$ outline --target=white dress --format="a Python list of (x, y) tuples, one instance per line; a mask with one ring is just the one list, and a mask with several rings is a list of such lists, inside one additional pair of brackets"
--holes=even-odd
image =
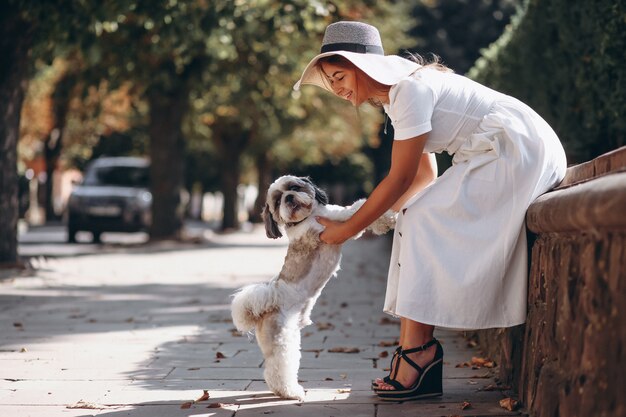
[(424, 152), (447, 152), (453, 156), (453, 165), (430, 185), (407, 202), (399, 214), (393, 244), (384, 309), (386, 313), (441, 327), (456, 329), (471, 329), (507, 327), (523, 323), (526, 317), (527, 283), (527, 253), (525, 215), (528, 207), (537, 197), (559, 183), (565, 175), (566, 165), (565, 153), (557, 136), (547, 123), (530, 108), (518, 100), (490, 89), (459, 75), (426, 68), (392, 86), (390, 92), (390, 104), (384, 107), (395, 129), (395, 140), (402, 140), (429, 133)]

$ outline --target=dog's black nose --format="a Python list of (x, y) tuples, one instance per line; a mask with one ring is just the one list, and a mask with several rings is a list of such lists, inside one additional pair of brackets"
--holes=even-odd
[(292, 203), (294, 200), (294, 195), (290, 194), (286, 196), (285, 201), (288, 203)]

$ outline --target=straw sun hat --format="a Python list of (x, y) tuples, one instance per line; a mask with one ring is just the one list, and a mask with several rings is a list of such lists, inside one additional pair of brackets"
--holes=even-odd
[(329, 25), (326, 29), (320, 53), (312, 59), (306, 67), (300, 79), (294, 86), (294, 90), (299, 90), (301, 85), (310, 84), (318, 86), (332, 92), (329, 88), (328, 82), (324, 82), (325, 76), (317, 64), (319, 59), (331, 55), (340, 55), (344, 57), (369, 76), (380, 83), (387, 85), (393, 85), (419, 68), (419, 64), (395, 55), (384, 55), (380, 34), (376, 28), (368, 24), (350, 21), (341, 21)]

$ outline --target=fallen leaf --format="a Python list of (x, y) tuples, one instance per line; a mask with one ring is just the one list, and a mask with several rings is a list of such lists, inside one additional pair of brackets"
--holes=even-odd
[(328, 352), (333, 353), (359, 353), (361, 349), (354, 347), (334, 347), (329, 349), (328, 348)]
[(332, 381), (335, 379), (328, 377), (327, 378), (326, 376), (325, 381)]
[(194, 402), (186, 402), (182, 404), (180, 408), (183, 409), (190, 409), (192, 407), (193, 403)]
[(384, 317), (380, 319), (379, 324), (384, 325), (398, 325), (400, 324), (399, 320), (388, 318), (390, 317)]
[(340, 376), (342, 379), (346, 379), (347, 378), (347, 374), (340, 374)]
[(203, 394), (202, 396), (195, 400), (195, 402), (199, 402), (208, 400), (210, 397), (208, 390), (203, 390)]
[(516, 400), (512, 398), (508, 397), (503, 399), (499, 401), (499, 405), (503, 408), (509, 411), (515, 411), (519, 406), (519, 402)]
[(471, 364), (474, 366), (480, 367), (493, 368), (495, 365), (493, 361), (489, 359), (478, 357), (472, 357)]
[(216, 359), (223, 359), (227, 357), (222, 353), (218, 351), (216, 354)]
[(132, 323), (136, 320), (135, 319), (131, 317), (129, 318), (128, 318), (124, 321), (127, 323)]
[(108, 406), (94, 403), (88, 402), (81, 400), (76, 403), (72, 405), (69, 405), (65, 408), (72, 409), (104, 409), (108, 408)]
[(20, 352), (22, 353), (26, 353), (27, 351), (27, 349), (23, 347), (24, 348), (21, 348)]
[(381, 358), (385, 358), (389, 356), (389, 355), (388, 351), (384, 351), (380, 352), (378, 356)]
[(193, 368), (188, 368), (189, 371), (193, 371), (200, 370), (200, 369), (199, 367), (195, 367)]
[(397, 340), (393, 340), (395, 341), (383, 341), (379, 342), (378, 346), (381, 347), (389, 347), (394, 346), (398, 344)]
[(343, 388), (345, 389), (337, 389), (337, 393), (350, 393), (351, 391), (351, 389), (347, 388)]
[(216, 402), (218, 403), (213, 403), (209, 404), (206, 408), (223, 408), (228, 407), (233, 405), (234, 404), (226, 403), (222, 403)]
[(471, 408), (471, 403), (466, 401), (464, 401), (461, 405), (461, 407), (460, 405), (461, 410), (465, 410), (466, 409)]
[(348, 303), (346, 302), (342, 302), (340, 305), (341, 308), (345, 308), (348, 307)]
[(326, 330), (330, 330), (334, 329), (334, 325), (332, 323), (326, 322), (321, 322), (316, 324), (317, 328), (321, 331)]

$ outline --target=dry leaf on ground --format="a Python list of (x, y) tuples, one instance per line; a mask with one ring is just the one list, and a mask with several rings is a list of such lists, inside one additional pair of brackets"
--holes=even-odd
[(183, 409), (190, 409), (193, 404), (193, 402), (186, 402), (182, 404), (180, 408)]
[(454, 366), (457, 368), (471, 367), (472, 369), (487, 368), (493, 368), (495, 365), (494, 361), (485, 358), (477, 357), (472, 357), (471, 361), (467, 362), (460, 363)]
[(464, 401), (461, 405), (461, 407), (460, 405), (461, 410), (465, 410), (466, 409), (471, 408), (471, 403), (467, 401)]
[(209, 399), (210, 397), (208, 390), (203, 390), (203, 395), (194, 401), (196, 402), (205, 401)]
[(378, 356), (381, 358), (385, 358), (389, 356), (389, 355), (388, 351), (384, 351), (380, 352)]
[(332, 323), (326, 322), (321, 322), (316, 324), (317, 327), (319, 331), (325, 330), (330, 330), (334, 329), (334, 325)]
[(333, 353), (359, 353), (361, 349), (354, 347), (334, 347), (329, 349), (328, 348), (328, 352)]
[(218, 403), (213, 403), (209, 404), (206, 408), (223, 408), (231, 406), (235, 405), (234, 404), (226, 403), (222, 403), (216, 402)]
[(509, 411), (515, 411), (519, 406), (519, 402), (516, 400), (512, 398), (508, 397), (508, 398), (501, 399), (499, 403), (501, 407)]
[(223, 354), (223, 353), (218, 351), (216, 354), (216, 359), (223, 359), (227, 357)]

